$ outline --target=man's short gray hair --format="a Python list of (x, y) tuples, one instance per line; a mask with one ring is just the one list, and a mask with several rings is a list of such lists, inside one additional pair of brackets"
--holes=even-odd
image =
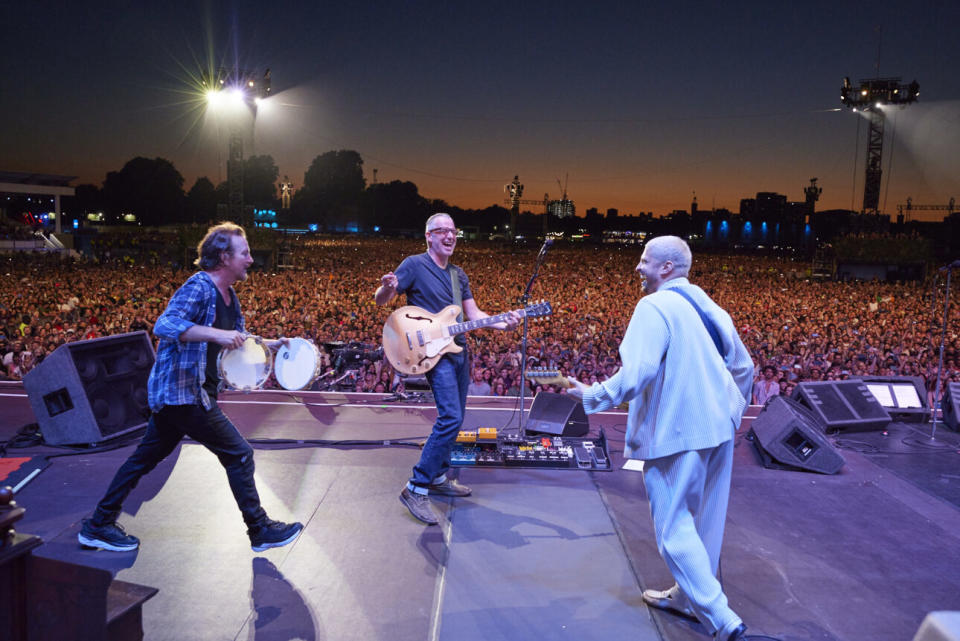
[(449, 218), (452, 222), (452, 218), (448, 213), (439, 212), (430, 216), (427, 220), (425, 224), (425, 231), (431, 231), (431, 225), (437, 218), (444, 217)]
[(676, 236), (661, 236), (652, 239), (646, 243), (646, 249), (653, 258), (662, 262), (670, 261), (674, 266), (674, 270), (678, 276), (687, 276), (692, 262), (692, 254), (688, 245), (683, 239)]

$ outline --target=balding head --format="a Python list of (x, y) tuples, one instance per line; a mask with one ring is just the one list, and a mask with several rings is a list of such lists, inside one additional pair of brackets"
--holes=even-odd
[(651, 239), (646, 245), (645, 252), (649, 252), (648, 257), (664, 263), (669, 261), (673, 266), (674, 273), (673, 277), (684, 277), (688, 275), (692, 260), (692, 253), (687, 243), (681, 238), (674, 236), (662, 236)]
[(645, 292), (649, 294), (658, 290), (662, 283), (677, 278), (682, 278), (688, 275), (692, 260), (691, 252), (685, 241), (675, 236), (664, 236), (651, 239), (645, 246), (640, 262), (637, 267), (643, 279), (642, 285)]

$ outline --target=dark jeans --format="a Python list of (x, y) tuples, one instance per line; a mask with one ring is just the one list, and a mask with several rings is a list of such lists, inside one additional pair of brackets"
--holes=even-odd
[(91, 519), (93, 525), (100, 526), (115, 522), (121, 511), (123, 502), (145, 474), (152, 470), (173, 451), (184, 436), (189, 436), (215, 454), (226, 471), (229, 484), (247, 527), (260, 525), (267, 517), (261, 506), (254, 479), (253, 450), (215, 403), (208, 412), (198, 405), (166, 406), (151, 416), (145, 435), (136, 450), (119, 469)]
[(416, 487), (422, 488), (443, 477), (448, 469), (451, 451), (464, 419), (467, 391), (469, 383), (469, 358), (466, 348), (462, 353), (445, 355), (426, 375), (434, 396), (438, 415), (431, 434), (424, 445), (420, 460), (414, 468), (410, 484)]

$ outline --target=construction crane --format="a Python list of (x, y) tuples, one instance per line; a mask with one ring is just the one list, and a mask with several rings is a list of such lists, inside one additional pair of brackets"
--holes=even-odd
[(562, 195), (560, 200), (550, 201), (547, 207), (547, 211), (555, 215), (560, 218), (571, 217), (575, 215), (575, 207), (573, 202), (568, 199), (567, 194), (567, 186), (569, 174), (565, 174), (565, 179), (562, 185), (559, 179), (556, 179)]

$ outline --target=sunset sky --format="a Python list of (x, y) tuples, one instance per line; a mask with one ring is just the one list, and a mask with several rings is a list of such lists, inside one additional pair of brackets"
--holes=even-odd
[(97, 184), (135, 155), (167, 158), (182, 172), (187, 190), (200, 175), (217, 182), (226, 178), (227, 126), (208, 112), (195, 84), (202, 71), (222, 65), (272, 71), (274, 97), (259, 112), (245, 154), (269, 154), (297, 187), (312, 158), (331, 149), (353, 149), (362, 154), (367, 181), (410, 180), (426, 195), (468, 208), (503, 203), (504, 185), (519, 173), (527, 198), (558, 197), (563, 180), (578, 209), (616, 207), (626, 214), (687, 209), (695, 191), (701, 208), (739, 208), (739, 199), (770, 190), (800, 201), (811, 176), (824, 188), (818, 208), (861, 208), (866, 127), (858, 115), (838, 108), (842, 76), (862, 80), (879, 74), (920, 82), (920, 102), (889, 112), (880, 203), (889, 214), (910, 195), (920, 204), (943, 204), (960, 193), (960, 52), (956, 39), (960, 3), (948, 0), (909, 2), (419, 2), (285, 3), (239, 2), (101, 3), (1, 2), (0, 170), (63, 174)]

